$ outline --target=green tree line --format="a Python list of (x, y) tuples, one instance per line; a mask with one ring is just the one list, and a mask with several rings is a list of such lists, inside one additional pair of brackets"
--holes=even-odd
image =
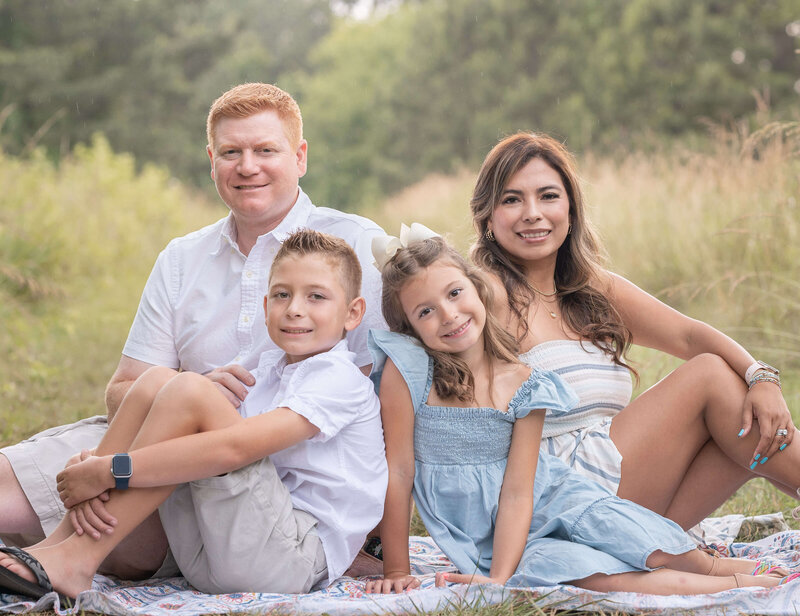
[(247, 80), (272, 81), (294, 93), (303, 108), (310, 147), (310, 172), (304, 184), (318, 203), (355, 210), (430, 174), (475, 165), (501, 135), (520, 129), (548, 131), (565, 139), (573, 149), (646, 147), (648, 140), (704, 132), (708, 124), (727, 124), (766, 115), (771, 119), (796, 119), (800, 92), (800, 10), (794, 0), (441, 0), (367, 3), (373, 8), (388, 5), (363, 21), (346, 16), (350, 0), (247, 0), (224, 2), (215, 0), (4, 0), (0, 5), (0, 145), (9, 153), (22, 153), (40, 143), (56, 158), (100, 130), (116, 150), (132, 152), (138, 161), (162, 162), (181, 179), (208, 186), (202, 123), (210, 100), (232, 85)]

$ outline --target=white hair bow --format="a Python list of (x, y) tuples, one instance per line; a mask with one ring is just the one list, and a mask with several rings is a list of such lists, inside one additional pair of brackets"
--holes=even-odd
[(375, 265), (381, 272), (386, 264), (397, 252), (401, 248), (408, 247), (410, 244), (435, 237), (440, 237), (440, 235), (424, 225), (414, 222), (410, 227), (401, 223), (400, 237), (386, 235), (373, 238), (371, 246), (372, 252), (375, 259)]

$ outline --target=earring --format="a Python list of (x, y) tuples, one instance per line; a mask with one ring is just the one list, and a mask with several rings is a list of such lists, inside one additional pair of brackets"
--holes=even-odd
[(485, 237), (488, 241), (493, 242), (495, 242), (495, 237), (491, 229), (487, 229), (485, 233)]
[(567, 234), (568, 236), (571, 232), (572, 226), (571, 221), (568, 226), (568, 230)]

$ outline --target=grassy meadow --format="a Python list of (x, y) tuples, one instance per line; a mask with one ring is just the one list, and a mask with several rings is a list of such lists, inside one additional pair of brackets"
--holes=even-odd
[(157, 254), (170, 239), (223, 216), (224, 208), (214, 206), (174, 181), (162, 168), (148, 167), (138, 170), (131, 156), (113, 153), (104, 138), (97, 137), (91, 145), (79, 147), (57, 167), (39, 151), (27, 160), (0, 154), (0, 286), (0, 444), (10, 444), (44, 428), (104, 412), (103, 389), (115, 368), (142, 290)]
[[(115, 367), (145, 281), (156, 255), (168, 240), (224, 216), (225, 209), (172, 180), (161, 168), (138, 169), (130, 157), (112, 152), (101, 137), (55, 165), (39, 153), (23, 160), (0, 153), (0, 344), (0, 446), (13, 443), (45, 427), (104, 412), (103, 389)], [(690, 316), (705, 320), (742, 342), (755, 356), (783, 369), (784, 393), (797, 423), (800, 417), (800, 125), (771, 125), (748, 137), (727, 132), (714, 136), (699, 150), (674, 146), (602, 157), (585, 154), (579, 161), (591, 217), (605, 242), (610, 267)], [(464, 170), (453, 176), (432, 176), (364, 212), (396, 235), (400, 222), (419, 221), (447, 235), (464, 252), (473, 238), (467, 202), (476, 170)], [(795, 503), (761, 480), (748, 483), (719, 512), (755, 514), (783, 511), (786, 518)], [(678, 363), (651, 350), (634, 348), (631, 355), (641, 375), (638, 392), (653, 384)], [(493, 615), (543, 613), (534, 604), (513, 602), (479, 610), (455, 605), (448, 613)]]

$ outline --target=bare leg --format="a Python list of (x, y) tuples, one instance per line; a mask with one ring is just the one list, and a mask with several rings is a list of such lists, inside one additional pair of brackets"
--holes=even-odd
[[(114, 491), (106, 507), (117, 519), (118, 523), (114, 533), (96, 540), (85, 534), (79, 535), (72, 533), (60, 543), (43, 547), (38, 546), (28, 550), (44, 567), (57, 590), (71, 596), (91, 587), (92, 577), (102, 562), (120, 542), (150, 515), (171, 493), (175, 486), (132, 489), (125, 491)], [(223, 428), (243, 419), (209, 379), (192, 373), (182, 373), (170, 381), (159, 393), (132, 446), (132, 450), (157, 442), (197, 432)], [(3, 555), (0, 559), (0, 564), (31, 580), (31, 571), (13, 558)], [(69, 520), (63, 520), (60, 526), (69, 525)]]
[(692, 550), (683, 554), (673, 555), (658, 551), (651, 554), (646, 561), (649, 568), (664, 567), (650, 572), (645, 571), (611, 575), (598, 574), (571, 583), (577, 586), (602, 592), (618, 591), (641, 592), (651, 594), (690, 594), (711, 593), (743, 586), (756, 586), (771, 587), (779, 584), (780, 577), (750, 575), (756, 565), (752, 560), (731, 558), (717, 559), (699, 550)]
[(690, 360), (636, 399), (613, 419), (610, 435), (623, 457), (621, 481), (618, 494), (662, 514), (673, 513), (681, 525), (689, 527), (709, 514), (742, 484), (743, 473), (764, 476), (790, 488), (800, 485), (800, 447), (790, 447), (751, 471), (748, 466), (759, 437), (756, 429), (745, 437), (737, 438), (740, 427), (740, 413), (746, 385), (718, 356), (704, 354)]
[[(157, 395), (167, 382), (178, 374), (175, 370), (162, 367), (155, 367), (147, 370), (140, 376), (127, 392), (114, 419), (96, 449), (96, 455), (106, 455), (128, 451), (149, 412)], [(140, 527), (130, 532), (99, 568), (102, 573), (115, 575), (125, 579), (145, 579), (154, 573), (164, 561), (168, 543), (156, 511), (144, 521)], [(54, 545), (64, 540), (73, 533), (72, 524), (60, 524), (47, 538), (31, 547), (40, 548)]]
[(0, 454), (0, 497), (0, 534), (21, 534), (39, 536), (43, 536), (43, 531), (37, 515), (31, 506), (8, 460), (4, 455)]
[(685, 553), (676, 555), (668, 554), (659, 550), (652, 553), (647, 560), (647, 566), (653, 569), (664, 567), (672, 570), (715, 577), (723, 577), (736, 575), (751, 576), (758, 563), (749, 559), (737, 558), (716, 558), (705, 552), (696, 549)]
[[(749, 468), (738, 465), (728, 458), (713, 441), (707, 441), (690, 465), (664, 515), (686, 529), (691, 528), (720, 506), (740, 487), (754, 476)], [(703, 508), (698, 508), (697, 503), (703, 503)]]
[(139, 432), (152, 407), (157, 396), (164, 386), (173, 378), (179, 374), (177, 371), (163, 367), (154, 367), (145, 371), (134, 383), (129, 389), (103, 438), (96, 449), (97, 455), (109, 455), (115, 453), (128, 451)]
[(659, 595), (681, 595), (714, 593), (743, 586), (753, 586), (772, 587), (779, 584), (780, 578), (765, 576), (732, 576), (718, 577), (678, 571), (670, 569), (659, 569), (654, 571), (640, 571), (610, 575), (598, 574), (569, 583), (582, 588), (602, 592), (620, 591), (625, 592), (635, 592)]

